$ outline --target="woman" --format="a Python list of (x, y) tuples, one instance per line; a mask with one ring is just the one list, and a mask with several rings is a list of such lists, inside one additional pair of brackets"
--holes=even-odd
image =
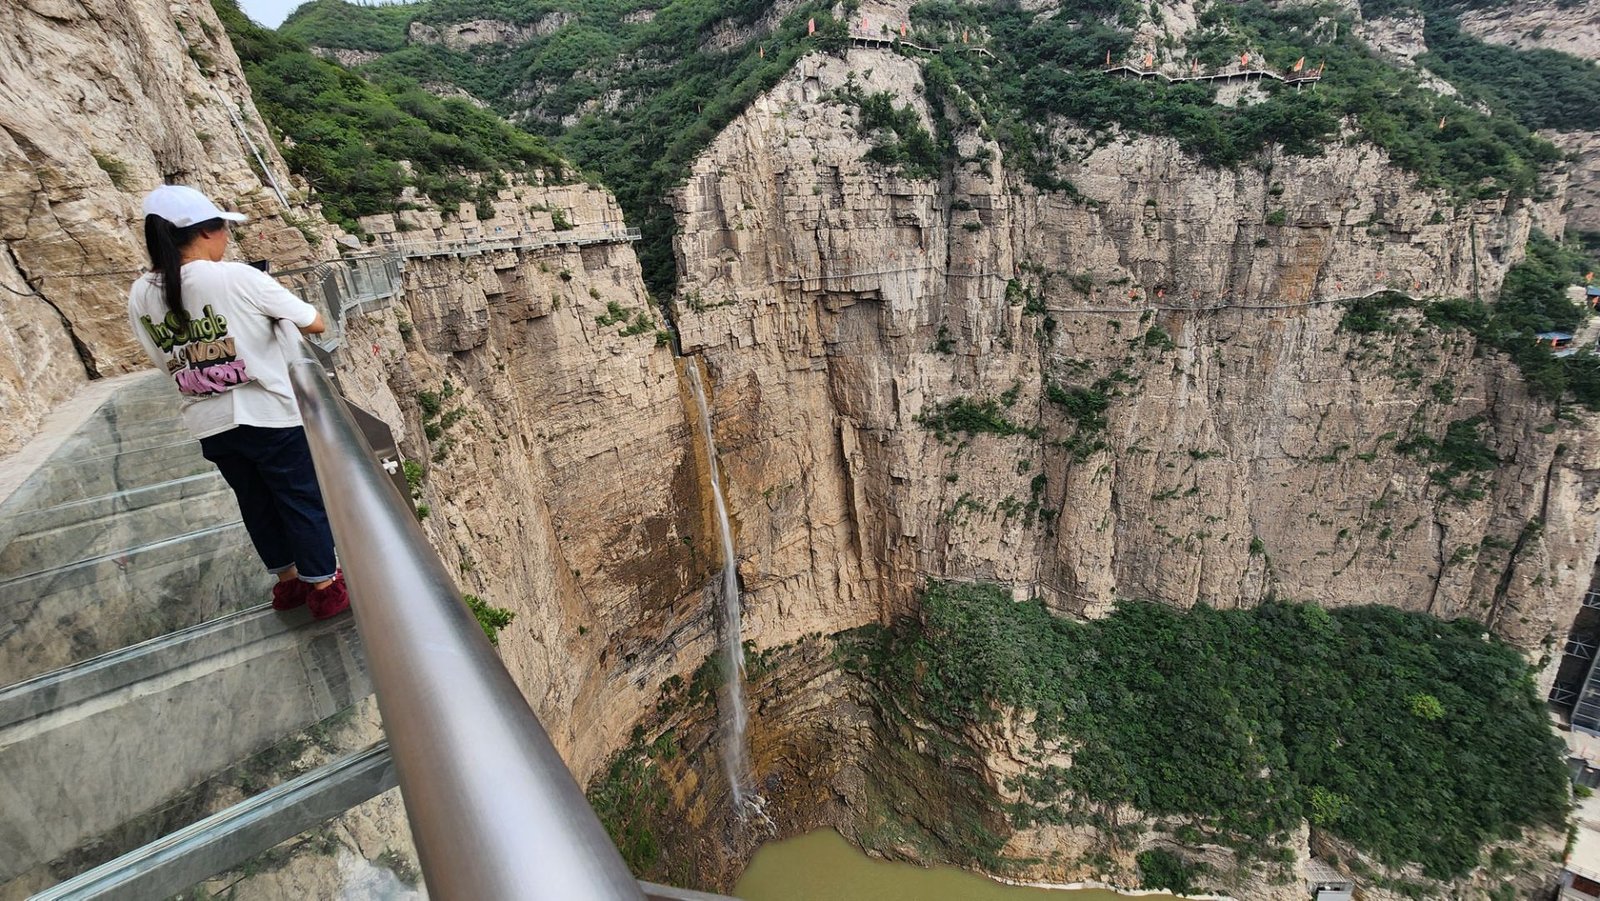
[(241, 214), (223, 212), (200, 192), (186, 186), (163, 185), (143, 200), (145, 239), (153, 271), (138, 278), (129, 293), (129, 315), (133, 329), (154, 364), (172, 377), (182, 397), (181, 415), (186, 427), (200, 440), (203, 456), (216, 464), (237, 497), (244, 524), (267, 569), (277, 575), (271, 606), (282, 611), (306, 604), (317, 620), (337, 615), (349, 607), (348, 593), (336, 564), (332, 537), (281, 346), (276, 339), (275, 320), (287, 319), (308, 335), (326, 329), (320, 313), (262, 272), (244, 263), (222, 261), (230, 235), (228, 223), (245, 221)]

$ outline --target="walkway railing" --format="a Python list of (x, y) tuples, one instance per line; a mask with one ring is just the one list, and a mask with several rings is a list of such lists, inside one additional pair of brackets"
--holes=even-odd
[(1109, 75), (1130, 75), (1141, 79), (1158, 78), (1169, 84), (1196, 82), (1273, 80), (1289, 85), (1317, 84), (1320, 80), (1324, 71), (1320, 68), (1282, 75), (1264, 68), (1241, 68), (1230, 71), (1205, 73), (1195, 72), (1189, 75), (1170, 76), (1154, 68), (1144, 68), (1131, 64), (1103, 66), (1102, 72)]
[(640, 241), (640, 229), (607, 223), (565, 230), (483, 235), (462, 240), (397, 242), (378, 246), (367, 253), (336, 260), (318, 262), (312, 266), (272, 273), (285, 286), (322, 312), (329, 325), (328, 331), (315, 342), (329, 351), (342, 344), (345, 320), (351, 312), (367, 312), (389, 302), (399, 291), (403, 277), (404, 262), (408, 259), (457, 255), (475, 255), (509, 250)]
[(531, 708), (495, 653), (421, 529), (409, 505), (365, 447), (356, 426), (321, 365), (306, 354), (306, 346), (292, 326), (280, 322), (280, 338), (298, 351), (289, 368), (352, 598), (354, 612), (430, 896), (441, 898), (502, 899), (643, 899), (643, 895)]
[(407, 259), (411, 258), (460, 254), (478, 254), (503, 250), (606, 243), (634, 242), (641, 239), (641, 229), (609, 224), (602, 224), (557, 231), (524, 232), (504, 234), (485, 234), (462, 240), (397, 242), (380, 245), (376, 250), (381, 254), (397, 254)]

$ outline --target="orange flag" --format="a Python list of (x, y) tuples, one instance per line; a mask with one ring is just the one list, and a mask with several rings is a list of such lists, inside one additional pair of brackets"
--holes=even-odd
[(1296, 61), (1291, 70), (1292, 71), (1297, 73), (1302, 70), (1306, 59), (1303, 56)]
[(1250, 58), (1250, 54), (1247, 52), (1241, 54), (1241, 64), (1245, 66), (1249, 65)]
[(1585, 281), (1593, 281), (1595, 277), (1595, 273), (1591, 271), (1585, 274)]
[(1153, 53), (1147, 53), (1145, 57), (1144, 64), (1146, 69), (1153, 68)]
[(964, 27), (962, 35), (962, 40), (963, 44), (968, 43), (968, 30)]
[(904, 38), (907, 34), (907, 24), (903, 21), (900, 30), (900, 35)]
[(814, 16), (808, 20), (808, 35), (814, 35), (816, 27), (815, 20)]

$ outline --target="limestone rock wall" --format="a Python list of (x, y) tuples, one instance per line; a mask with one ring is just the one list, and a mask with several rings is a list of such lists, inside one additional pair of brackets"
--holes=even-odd
[(1600, 58), (1600, 3), (1595, 0), (1576, 0), (1570, 3), (1559, 0), (1520, 0), (1520, 2), (1471, 9), (1461, 15), (1461, 25), (1464, 31), (1488, 42), (1508, 45), (1521, 49), (1544, 49), (1560, 51), (1591, 60)]
[[(868, 148), (847, 107), (826, 100), (851, 72), (865, 91), (888, 90), (929, 117), (914, 61), (859, 49), (843, 60), (814, 55), (728, 127), (699, 161), (679, 197), (681, 285), (677, 310), (685, 351), (703, 357), (713, 376), (716, 427), (738, 533), (751, 636), (762, 646), (790, 641), (823, 618), (839, 629), (906, 608), (923, 577), (999, 580), (1073, 614), (1095, 615), (1121, 595), (1226, 606), (1285, 596), (1333, 605), (1381, 602), (1447, 616), (1477, 616), (1524, 649), (1548, 648), (1568, 626), (1596, 556), (1592, 421), (1560, 422), (1526, 395), (1515, 369), (1492, 352), (1479, 356), (1468, 335), (1427, 329), (1415, 313), (1401, 314), (1393, 334), (1342, 331), (1340, 299), (1390, 287), (1423, 297), (1493, 295), (1535, 220), (1559, 217), (1559, 209), (1485, 202), (1458, 209), (1447, 196), (1418, 190), (1372, 146), (1334, 146), (1321, 158), (1276, 157), (1236, 172), (1202, 168), (1162, 139), (1080, 142), (1080, 161), (1063, 173), (1084, 196), (1040, 192), (1005, 169), (1003, 151), (968, 132), (957, 143), (963, 158), (938, 181), (908, 181), (862, 159)], [(1440, 462), (1395, 450), (1466, 420), (1502, 462), (1479, 486), (1446, 493)], [(992, 401), (1011, 435), (935, 431), (941, 403)], [(1045, 398), (1049, 384), (1104, 394), (1103, 426)]]
[[(408, 259), (401, 304), (351, 321), (340, 376), (345, 392), (399, 427), (403, 451), (426, 470), (418, 501), (430, 509), (424, 524), (464, 591), (517, 614), (499, 640), (502, 655), (581, 781), (623, 744), (640, 711), (650, 708), (663, 680), (690, 672), (715, 648), (717, 623), (701, 595), (718, 558), (703, 448), (697, 447), (694, 409), (657, 315), (651, 308), (631, 245), (625, 242)], [(497, 218), (479, 222), (468, 205), (449, 223), (432, 213), (404, 212), (405, 232), (376, 218), (363, 223), (380, 241), (503, 235), (526, 224), (548, 234), (552, 210), (560, 210), (580, 235), (622, 220), (614, 199), (601, 190), (579, 185), (506, 189), (496, 203)]]
[(0, 11), (0, 297), (5, 317), (0, 329), (0, 454), (28, 439), (43, 414), (87, 380), (148, 365), (128, 329), (124, 304), (127, 288), (144, 263), (139, 201), (144, 193), (164, 180), (193, 185), (255, 220), (239, 231), (241, 255), (291, 265), (309, 258), (307, 239), (284, 223), (282, 206), (265, 185), (263, 175), (229, 113), (237, 114), (279, 184), (289, 189), (287, 173), (255, 112), (235, 54), (209, 4), (198, 0), (170, 3), (151, 0), (15, 0)]

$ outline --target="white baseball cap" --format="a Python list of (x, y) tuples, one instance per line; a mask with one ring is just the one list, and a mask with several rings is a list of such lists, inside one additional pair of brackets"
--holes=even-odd
[(142, 207), (145, 216), (155, 215), (180, 228), (219, 218), (231, 222), (244, 222), (248, 218), (242, 214), (222, 211), (202, 193), (190, 187), (178, 185), (162, 185), (149, 193), (144, 199)]

